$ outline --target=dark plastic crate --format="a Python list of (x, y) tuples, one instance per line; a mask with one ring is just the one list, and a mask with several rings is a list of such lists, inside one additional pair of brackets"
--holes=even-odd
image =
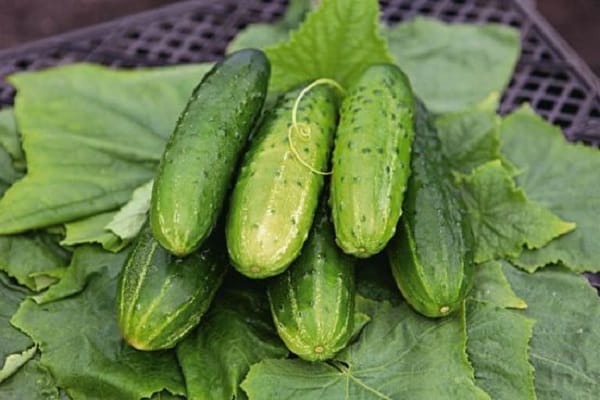
[[(18, 71), (33, 70), (56, 65), (82, 61), (96, 62), (115, 67), (152, 66), (210, 61), (221, 58), (228, 43), (240, 29), (253, 22), (271, 22), (282, 16), (287, 5), (286, 0), (246, 0), (242, 2), (227, 0), (216, 2), (209, 0), (192, 0), (178, 3), (165, 7), (0, 52), (0, 108), (12, 104), (15, 90), (3, 79), (7, 75)], [(514, 109), (524, 102), (529, 102), (534, 109), (548, 120), (562, 127), (567, 138), (600, 147), (600, 84), (598, 79), (534, 9), (531, 1), (522, 0), (380, 0), (383, 21), (391, 25), (418, 15), (435, 17), (448, 22), (495, 22), (513, 26), (521, 30), (523, 51), (509, 86), (502, 97), (500, 110), (503, 114)], [(590, 281), (600, 288), (600, 275), (589, 275)]]

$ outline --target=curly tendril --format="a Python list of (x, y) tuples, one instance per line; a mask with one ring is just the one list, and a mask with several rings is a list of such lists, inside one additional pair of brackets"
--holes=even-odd
[(314, 81), (302, 89), (295, 101), (292, 110), (292, 123), (288, 131), (288, 140), (290, 149), (299, 162), (313, 173), (321, 175), (330, 175), (333, 171), (320, 171), (316, 169), (303, 160), (293, 143), (293, 134), (297, 134), (302, 140), (309, 140), (311, 133), (311, 125), (304, 123), (298, 123), (297, 118), (297, 113), (301, 99), (310, 90), (316, 86), (321, 85), (329, 85), (335, 87), (341, 94), (345, 93), (344, 88), (339, 83), (332, 79), (325, 78), (321, 78)]

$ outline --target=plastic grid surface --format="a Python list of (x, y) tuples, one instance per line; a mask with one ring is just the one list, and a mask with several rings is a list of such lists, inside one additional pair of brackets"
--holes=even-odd
[[(0, 106), (12, 104), (14, 91), (4, 79), (6, 75), (19, 71), (30, 70), (79, 61), (89, 61), (117, 67), (149, 66), (208, 61), (222, 57), (227, 44), (240, 29), (253, 22), (272, 22), (283, 14), (287, 5), (286, 0), (255, 0), (214, 2), (207, 0), (195, 0), (179, 3), (149, 12), (136, 15), (0, 53)], [(380, 0), (383, 21), (391, 25), (418, 15), (432, 16), (450, 22), (495, 22), (513, 26), (521, 29), (523, 51), (514, 75), (502, 99), (500, 111), (505, 113), (527, 101), (541, 114), (550, 121), (561, 126), (569, 139), (600, 145), (600, 90), (597, 79), (589, 73), (583, 63), (566, 48), (558, 37), (544, 29), (544, 23), (525, 0)]]

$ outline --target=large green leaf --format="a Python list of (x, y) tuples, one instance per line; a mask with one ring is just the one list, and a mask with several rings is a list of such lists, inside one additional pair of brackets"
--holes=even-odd
[(0, 199), (5, 192), (20, 176), (18, 172), (14, 168), (9, 154), (0, 146)]
[(64, 224), (65, 236), (60, 244), (70, 246), (87, 243), (99, 243), (107, 251), (116, 252), (120, 251), (128, 245), (138, 234), (147, 219), (147, 213), (150, 206), (150, 200), (153, 181), (149, 181), (134, 190), (129, 201), (118, 210), (105, 212)]
[(517, 265), (530, 271), (550, 263), (560, 261), (567, 267), (575, 271), (600, 271), (600, 253), (598, 249), (598, 238), (600, 234), (600, 186), (597, 173), (600, 169), (600, 150), (579, 144), (569, 144), (561, 133), (560, 129), (549, 124), (527, 107), (523, 107), (504, 119), (501, 128), (502, 151), (521, 173), (515, 178), (530, 199), (544, 206), (566, 220), (575, 222), (578, 227), (574, 231), (553, 241), (543, 248), (533, 251), (526, 251), (515, 261)]
[(15, 111), (27, 158), (28, 174), (8, 190), (0, 201), (0, 234), (13, 233), (66, 222), (116, 208), (128, 200), (134, 188), (152, 179), (165, 142), (171, 131), (193, 88), (200, 80), (207, 69), (207, 65), (198, 65), (142, 70), (115, 70), (92, 64), (76, 64), (35, 72), (13, 75), (8, 79), (17, 89)]
[(264, 360), (253, 366), (241, 386), (247, 392), (250, 400), (271, 399), (290, 399), (301, 400), (326, 399), (330, 400), (397, 399), (489, 399), (488, 395), (474, 385), (472, 369), (466, 358), (465, 347), (466, 340), (464, 314), (439, 320), (428, 319), (415, 313), (405, 303), (394, 308), (388, 303), (375, 303), (371, 307), (371, 322), (366, 325), (357, 341), (341, 352), (333, 361), (325, 363), (311, 363), (299, 360)]
[(229, 44), (227, 48), (227, 54), (245, 48), (257, 48), (262, 49), (269, 46), (274, 45), (287, 39), (289, 35), (290, 30), (297, 28), (304, 18), (306, 14), (311, 8), (312, 0), (291, 0), (288, 5), (286, 12), (282, 19), (278, 22), (269, 24), (265, 23), (261, 23), (251, 24), (239, 32)]
[(488, 105), (479, 105), (462, 111), (442, 114), (435, 119), (435, 125), (437, 129), (443, 151), (450, 163), (451, 168), (455, 171), (464, 174), (468, 174), (476, 167), (487, 162), (501, 158), (499, 132), (500, 119), (493, 108)]
[(65, 237), (60, 243), (65, 246), (71, 246), (88, 243), (96, 243), (101, 244), (104, 249), (108, 251), (115, 252), (122, 250), (127, 243), (122, 240), (115, 234), (107, 229), (107, 225), (111, 223), (116, 215), (117, 211), (108, 211), (64, 224), (65, 232)]
[(278, 337), (273, 325), (268, 303), (264, 291), (231, 290), (221, 293), (197, 329), (177, 347), (177, 354), (186, 383), (188, 400), (199, 400), (244, 399), (246, 394), (238, 387), (252, 364), (267, 358), (281, 358), (289, 354), (285, 346)]
[(533, 321), (519, 313), (491, 303), (472, 300), (467, 300), (467, 352), (475, 370), (475, 376), (476, 384), (490, 394), (493, 399), (502, 400), (535, 400), (533, 368), (529, 362), (528, 346), (532, 333)]
[(153, 180), (150, 180), (134, 190), (130, 199), (113, 217), (109, 223), (104, 228), (111, 232), (124, 242), (129, 241), (137, 236), (147, 219), (147, 214), (150, 207), (151, 196), (153, 184)]
[(127, 252), (125, 251), (115, 254), (110, 253), (103, 251), (98, 246), (88, 245), (77, 246), (74, 252), (70, 264), (59, 282), (55, 284), (42, 293), (32, 298), (38, 303), (41, 304), (58, 300), (80, 293), (84, 289), (93, 275), (98, 273), (106, 268), (110, 268), (110, 273), (114, 275), (120, 271), (124, 263)]
[(0, 271), (0, 368), (0, 383), (2, 380), (2, 376), (7, 374), (5, 370), (7, 357), (13, 355), (18, 357), (21, 353), (33, 347), (33, 341), (26, 335), (11, 325), (9, 321), (18, 308), (21, 303), (31, 292), (24, 288), (13, 284), (5, 274)]
[(381, 36), (379, 30), (379, 8), (377, 0), (323, 0), (318, 8), (309, 14), (297, 30), (291, 32), (288, 40), (265, 49), (272, 66), (270, 90), (281, 91), (306, 81), (322, 78), (334, 79), (345, 87), (353, 82), (368, 64), (391, 61), (386, 42)]
[(38, 280), (33, 276), (36, 273), (40, 273), (53, 270), (59, 267), (63, 267), (69, 262), (65, 254), (59, 251), (51, 241), (49, 235), (42, 233), (35, 233), (33, 234), (0, 236), (0, 270), (4, 271), (14, 278), (21, 284), (32, 290), (38, 291), (43, 289), (48, 285), (40, 285)]
[(464, 178), (463, 190), (468, 209), (469, 219), (476, 240), (475, 257), (475, 262), (483, 262), (493, 259), (507, 256), (516, 257), (522, 252), (524, 245), (528, 248), (538, 248), (545, 245), (553, 239), (574, 229), (575, 224), (564, 221), (542, 206), (528, 200), (522, 190), (517, 187), (510, 172), (503, 166), (500, 160), (495, 160), (487, 163), (474, 169), (471, 175)]
[(0, 385), (0, 398), (4, 400), (57, 400), (61, 399), (53, 377), (38, 361), (33, 360), (24, 365), (17, 373), (9, 378)]
[[(32, 337), (41, 350), (41, 364), (47, 368), (56, 380), (58, 386), (64, 389), (74, 399), (104, 399), (137, 400), (165, 389), (175, 394), (184, 394), (185, 390), (174, 353), (170, 351), (156, 352), (142, 352), (135, 350), (124, 343), (119, 332), (115, 314), (116, 306), (115, 301), (116, 285), (123, 258), (121, 254), (104, 253), (112, 262), (97, 270), (89, 279), (85, 289), (77, 295), (42, 305), (26, 299), (10, 322)], [(85, 262), (93, 264), (97, 254), (90, 252)]]
[(469, 296), (477, 301), (490, 303), (504, 308), (525, 309), (527, 306), (526, 302), (515, 294), (503, 272), (501, 263), (497, 261), (489, 261), (476, 267), (473, 279), (473, 287)]
[(528, 307), (525, 314), (536, 321), (533, 330), (530, 353), (535, 370), (535, 388), (539, 400), (569, 399), (588, 400), (597, 399), (600, 379), (600, 358), (597, 353), (600, 340), (600, 300), (596, 292), (588, 283), (584, 277), (559, 267), (547, 267), (533, 274), (525, 273), (505, 263), (504, 271), (517, 294), (526, 300)]
[(415, 91), (424, 101), (429, 109), (437, 113), (462, 109), (480, 102), (495, 93), (497, 99), (509, 81), (520, 52), (520, 40), (518, 31), (510, 27), (493, 24), (480, 25), (468, 24), (448, 24), (434, 20), (419, 17), (386, 30), (386, 34), (392, 52), (398, 64), (408, 75)]
[(4, 149), (11, 157), (14, 162), (18, 164), (24, 164), (24, 155), (21, 147), (21, 143), (17, 128), (13, 108), (8, 108), (0, 110), (0, 147)]

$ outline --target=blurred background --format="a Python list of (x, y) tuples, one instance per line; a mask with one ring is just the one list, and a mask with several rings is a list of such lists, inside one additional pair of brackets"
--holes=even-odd
[[(62, 0), (58, 1), (38, 0), (0, 0), (0, 49), (14, 46), (34, 40), (113, 19), (122, 16), (146, 10), (176, 2), (176, 0)], [(538, 10), (588, 64), (598, 77), (600, 75), (600, 50), (598, 50), (598, 41), (600, 37), (600, 0), (536, 0), (535, 3)], [(520, 0), (530, 2), (533, 0)]]

